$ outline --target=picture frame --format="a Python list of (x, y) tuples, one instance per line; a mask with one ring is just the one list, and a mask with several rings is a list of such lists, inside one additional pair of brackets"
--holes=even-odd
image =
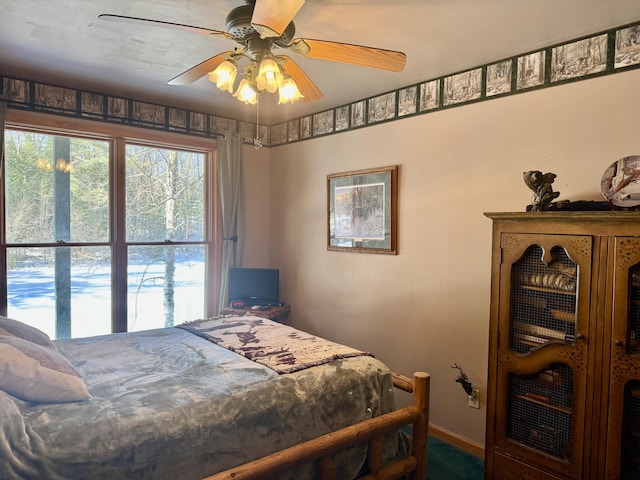
[(393, 165), (362, 170), (331, 174), (327, 175), (327, 250), (334, 251), (397, 255), (397, 228), (398, 166)]

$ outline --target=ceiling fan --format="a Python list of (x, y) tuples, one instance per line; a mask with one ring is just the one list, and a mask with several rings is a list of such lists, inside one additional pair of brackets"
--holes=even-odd
[[(238, 63), (244, 59), (249, 62), (235, 96), (246, 103), (256, 104), (257, 94), (266, 90), (272, 93), (279, 89), (281, 104), (295, 100), (312, 101), (322, 98), (322, 92), (295, 62), (288, 55), (275, 55), (272, 50), (279, 48), (289, 51), (306, 58), (326, 60), (382, 69), (395, 72), (403, 71), (407, 56), (402, 52), (330, 41), (301, 38), (294, 38), (295, 30), (293, 19), (306, 0), (245, 0), (246, 5), (233, 8), (226, 18), (226, 32), (212, 29), (163, 21), (109, 14), (99, 15), (99, 19), (143, 25), (153, 25), (197, 33), (234, 41), (240, 45), (233, 50), (222, 52), (200, 63), (171, 79), (168, 83), (174, 85), (183, 85), (192, 83), (207, 75), (220, 88), (232, 92)], [(292, 98), (282, 96), (288, 87), (295, 87)], [(249, 98), (244, 96), (240, 89), (249, 86)]]

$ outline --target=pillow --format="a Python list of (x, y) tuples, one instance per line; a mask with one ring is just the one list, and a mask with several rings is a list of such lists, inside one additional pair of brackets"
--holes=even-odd
[(67, 402), (83, 400), (91, 397), (80, 375), (67, 359), (57, 351), (14, 336), (0, 335), (0, 388), (9, 393), (24, 400), (34, 402)]
[(36, 328), (16, 320), (1, 316), (0, 317), (0, 335), (6, 335), (18, 337), (33, 343), (51, 348), (55, 350), (57, 349), (47, 334)]

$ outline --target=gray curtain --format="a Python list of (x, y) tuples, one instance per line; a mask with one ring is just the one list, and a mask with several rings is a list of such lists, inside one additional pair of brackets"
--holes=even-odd
[(238, 226), (241, 215), (240, 195), (242, 182), (242, 172), (241, 168), (243, 141), (241, 135), (234, 133), (227, 133), (224, 138), (218, 141), (217, 168), (218, 187), (221, 207), (222, 223), (222, 234), (223, 238), (221, 264), (220, 295), (219, 310), (227, 306), (228, 286), (228, 273), (229, 269), (240, 265), (241, 247), (239, 243)]
[(0, 101), (0, 178), (2, 177), (4, 170), (4, 136), (5, 122), (7, 107), (7, 102), (3, 101)]

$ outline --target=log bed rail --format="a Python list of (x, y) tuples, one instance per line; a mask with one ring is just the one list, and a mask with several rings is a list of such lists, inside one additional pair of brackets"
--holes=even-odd
[[(397, 388), (413, 394), (413, 405), (378, 416), (274, 453), (270, 455), (205, 478), (204, 480), (268, 480), (299, 465), (313, 461), (318, 461), (318, 480), (335, 480), (336, 470), (332, 455), (339, 451), (359, 443), (368, 442), (367, 466), (370, 472), (359, 480), (390, 480), (412, 472), (411, 480), (427, 480), (427, 442), (429, 413), (430, 375), (424, 372), (416, 372), (413, 379), (393, 372), (393, 385)], [(382, 460), (383, 442), (383, 435), (408, 425), (413, 425), (411, 454), (395, 460), (385, 465)]]

